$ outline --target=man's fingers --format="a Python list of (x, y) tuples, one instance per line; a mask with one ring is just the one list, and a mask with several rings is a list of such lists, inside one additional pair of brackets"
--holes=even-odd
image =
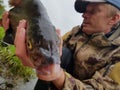
[(7, 11), (3, 13), (2, 16), (2, 24), (1, 24), (4, 28), (6, 31), (9, 27), (9, 18), (8, 17), (9, 13)]
[(26, 28), (26, 20), (20, 20), (19, 24), (17, 28), (19, 29), (20, 28)]
[(25, 23), (24, 22), (20, 22), (18, 27), (16, 31), (15, 39), (14, 44), (16, 48), (15, 54), (20, 58), (22, 63), (24, 64), (22, 65), (28, 66), (34, 68), (34, 66), (27, 55), (26, 51), (25, 38), (25, 34), (26, 32), (24, 27)]
[(61, 34), (60, 29), (56, 29), (56, 32), (59, 38), (60, 38), (59, 51), (60, 57), (62, 54), (62, 47), (63, 41), (61, 37)]
[[(18, 46), (15, 48), (19, 49), (19, 47), (22, 48), (20, 47), (25, 48), (25, 29), (23, 28), (21, 28), (16, 31), (15, 40), (14, 42), (15, 46)], [(19, 50), (18, 52), (20, 52)], [(18, 42), (18, 40), (19, 40), (19, 41)], [(19, 43), (20, 42), (22, 43)], [(16, 49), (16, 51), (17, 51), (17, 50)]]
[(26, 21), (25, 20), (21, 20), (19, 23), (19, 24), (16, 31), (15, 40), (14, 42), (15, 46), (18, 39), (22, 41), (19, 41), (24, 43), (25, 41), (25, 33)]
[(26, 50), (25, 37), (26, 33), (25, 26), (26, 28), (25, 24), (26, 26), (26, 21), (25, 20), (21, 20), (17, 28), (16, 32), (15, 39), (14, 43), (16, 47), (16, 51), (15, 54), (20, 58), (22, 63), (24, 64), (22, 65), (28, 66), (34, 68), (34, 66), (30, 60), (30, 59), (27, 54)]
[(60, 29), (56, 29), (56, 32), (59, 37), (61, 37), (61, 33)]
[(9, 14), (6, 10), (4, 13), (3, 11), (2, 18), (4, 18), (6, 20), (8, 17)]
[[(19, 23), (19, 24), (16, 31), (15, 39), (14, 44), (19, 47), (20, 46), (21, 47), (18, 42), (23, 42), (21, 43), (24, 44), (25, 44), (25, 29), (26, 21), (25, 20), (21, 20)], [(25, 45), (22, 46), (24, 47)], [(20, 41), (18, 41), (18, 40), (19, 40)], [(17, 44), (19, 45), (16, 45)]]

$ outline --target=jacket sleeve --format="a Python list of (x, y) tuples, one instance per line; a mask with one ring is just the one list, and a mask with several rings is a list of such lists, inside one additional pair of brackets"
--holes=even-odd
[(73, 27), (72, 30), (69, 31), (62, 36), (62, 38), (63, 42), (69, 38), (69, 36), (71, 36), (77, 32), (80, 28), (79, 24), (78, 26)]
[(86, 90), (83, 83), (79, 80), (76, 79), (66, 72), (65, 73), (65, 79), (64, 86), (63, 90)]
[(96, 71), (96, 72), (91, 79), (86, 79), (88, 80), (81, 81), (77, 79), (76, 79), (72, 76), (66, 72), (65, 73), (66, 78), (65, 79), (64, 86), (63, 90), (120, 90), (120, 85), (112, 80), (109, 76), (107, 76), (103, 77), (103, 76), (100, 72)]
[[(120, 90), (120, 48), (117, 48), (111, 56), (113, 64), (111, 64), (108, 70), (107, 70), (107, 66), (103, 68), (98, 71), (96, 71), (92, 77), (92, 78), (82, 81), (84, 84), (84, 85), (86, 88), (87, 89), (89, 90), (88, 87), (85, 86), (89, 86), (87, 85), (91, 86), (93, 89), (94, 90)], [(107, 71), (107, 73), (104, 77), (104, 75), (106, 71)]]
[(101, 72), (96, 71), (96, 72), (91, 79), (88, 79), (83, 81), (84, 83), (84, 84), (92, 86), (93, 90), (120, 90), (120, 85), (109, 77), (108, 75), (104, 77), (103, 74), (99, 73)]
[(66, 33), (62, 36), (62, 40), (66, 40), (70, 34), (72, 32), (68, 32)]

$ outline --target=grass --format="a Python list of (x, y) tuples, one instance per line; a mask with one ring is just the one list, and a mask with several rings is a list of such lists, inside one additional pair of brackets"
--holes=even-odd
[(17, 84), (19, 82), (22, 80), (22, 82), (26, 83), (27, 82), (32, 79), (35, 78), (35, 73), (33, 69), (28, 67), (23, 66), (21, 62), (17, 56), (15, 54), (15, 49), (14, 45), (9, 45), (6, 47), (4, 47), (2, 42), (1, 42), (4, 36), (4, 30), (1, 26), (0, 29), (0, 76), (3, 80), (3, 82), (0, 82), (0, 90), (4, 89), (7, 90), (4, 88), (14, 88)]

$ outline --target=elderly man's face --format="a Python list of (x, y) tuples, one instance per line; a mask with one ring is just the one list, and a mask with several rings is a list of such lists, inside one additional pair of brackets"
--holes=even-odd
[(111, 27), (109, 24), (109, 21), (110, 23), (112, 16), (111, 18), (108, 14), (110, 13), (110, 9), (109, 11), (107, 7), (106, 9), (107, 4), (106, 6), (105, 3), (91, 3), (93, 4), (88, 4), (86, 8), (86, 10), (83, 14), (83, 19), (84, 17), (83, 24), (83, 32), (88, 33), (86, 34), (100, 33), (101, 32), (108, 33)]

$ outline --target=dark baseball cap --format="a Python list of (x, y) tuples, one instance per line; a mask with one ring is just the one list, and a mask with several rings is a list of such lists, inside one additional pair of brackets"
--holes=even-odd
[(114, 6), (120, 10), (120, 0), (76, 0), (75, 3), (75, 10), (80, 13), (82, 13), (86, 10), (86, 6), (90, 3), (100, 3), (101, 2), (108, 3)]

